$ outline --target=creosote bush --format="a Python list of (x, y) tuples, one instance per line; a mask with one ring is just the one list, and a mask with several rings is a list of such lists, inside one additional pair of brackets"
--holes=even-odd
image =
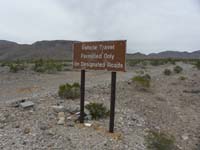
[(136, 85), (141, 87), (144, 88), (149, 88), (150, 86), (151, 76), (148, 74), (146, 74), (141, 76), (139, 75), (132, 78), (132, 81), (136, 83)]
[(62, 85), (59, 86), (59, 90), (58, 93), (59, 97), (66, 99), (75, 99), (79, 97), (80, 95), (80, 87), (79, 83), (67, 84), (69, 83)]
[(152, 66), (156, 66), (165, 65), (163, 64), (167, 63), (167, 61), (163, 59), (164, 60), (151, 60), (150, 63)]
[(179, 66), (175, 66), (174, 68), (174, 72), (177, 73), (181, 73), (183, 70), (183, 68)]
[(150, 150), (175, 150), (175, 138), (171, 135), (166, 134), (162, 132), (152, 131), (152, 130), (148, 132), (148, 134), (145, 139), (147, 147)]
[(183, 80), (182, 81), (187, 79), (187, 77), (181, 76), (180, 75), (179, 80)]
[(169, 69), (165, 69), (163, 73), (165, 73), (163, 74), (168, 76), (172, 74), (172, 71)]
[(101, 103), (90, 103), (86, 105), (85, 108), (89, 111), (91, 116), (92, 116), (92, 119), (97, 120), (103, 118), (105, 118), (110, 115), (108, 114), (110, 113), (108, 109), (107, 111), (107, 108)]
[(63, 69), (63, 64), (59, 62), (57, 62), (53, 60), (45, 60), (41, 59), (34, 62), (34, 71), (42, 73), (54, 73), (58, 71), (62, 71)]
[(200, 60), (195, 62), (195, 66), (199, 71), (200, 69)]
[(23, 64), (15, 63), (11, 63), (7, 66), (9, 66), (10, 72), (16, 73), (21, 70), (24, 70), (25, 69), (25, 65)]

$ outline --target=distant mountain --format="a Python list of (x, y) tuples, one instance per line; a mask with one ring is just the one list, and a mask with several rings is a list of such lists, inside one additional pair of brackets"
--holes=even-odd
[(158, 53), (152, 53), (148, 55), (147, 55), (140, 53), (127, 54), (127, 59), (141, 59), (156, 58), (183, 58), (190, 59), (188, 58), (200, 59), (200, 50), (192, 52), (186, 52), (170, 51), (166, 51)]
[(8, 60), (27, 59), (37, 59), (41, 58), (45, 59), (49, 58), (54, 59), (72, 59), (72, 47), (73, 43), (78, 42), (76, 41), (56, 40), (52, 41), (39, 41), (29, 45), (30, 44), (20, 44), (13, 42), (2, 40), (0, 40), (0, 60)]
[(188, 53), (190, 52), (184, 52), (170, 51), (166, 51), (159, 53), (153, 53), (148, 55), (148, 57), (155, 58), (200, 58), (200, 50), (194, 52)]
[(137, 52), (138, 53), (128, 54), (126, 55), (126, 59), (133, 59), (131, 58), (143, 59), (149, 57), (147, 55)]
[[(14, 60), (21, 59), (37, 59), (41, 58), (46, 59), (50, 58), (53, 59), (60, 59), (64, 60), (68, 59), (72, 59), (72, 45), (78, 41), (63, 40), (43, 41), (39, 41), (32, 44), (19, 44), (14, 42), (2, 40), (0, 40), (0, 60)], [(136, 59), (155, 58), (196, 58), (200, 59), (200, 50), (191, 53), (187, 52), (167, 51), (166, 51), (159, 53), (152, 53), (148, 55), (143, 54), (141, 53), (127, 54), (127, 59), (133, 59), (138, 58)]]

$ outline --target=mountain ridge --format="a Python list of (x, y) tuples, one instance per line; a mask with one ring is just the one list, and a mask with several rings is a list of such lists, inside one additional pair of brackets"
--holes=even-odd
[[(72, 47), (75, 42), (79, 42), (80, 41), (70, 40), (49, 40), (37, 41), (31, 44), (20, 44), (15, 42), (3, 40), (0, 40), (0, 60), (3, 61), (10, 61), (20, 59), (41, 59), (39, 58), (46, 59), (54, 59), (61, 60), (72, 59)], [(198, 51), (191, 52), (183, 51), (185, 52), (173, 51), (165, 51), (157, 53), (151, 53), (147, 55), (139, 52), (133, 53), (128, 53), (127, 55), (127, 59), (140, 59), (161, 58), (173, 58), (200, 59), (200, 50), (196, 50)]]

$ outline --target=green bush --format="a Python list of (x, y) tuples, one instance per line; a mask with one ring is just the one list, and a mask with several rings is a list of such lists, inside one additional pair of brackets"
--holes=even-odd
[(168, 62), (164, 59), (163, 60), (161, 59), (159, 60), (151, 60), (150, 63), (152, 66), (156, 66), (163, 65)]
[(105, 106), (101, 103), (90, 103), (86, 105), (85, 108), (89, 111), (91, 116), (93, 117), (91, 118), (95, 120), (99, 119), (104, 118), (108, 116), (109, 116), (109, 112)]
[(179, 66), (175, 66), (174, 68), (174, 72), (177, 73), (181, 73), (183, 70), (183, 68)]
[(19, 64), (11, 63), (7, 66), (9, 66), (10, 72), (16, 73), (17, 72), (21, 70), (24, 70), (25, 69), (25, 65), (23, 64)]
[(200, 69), (200, 60), (199, 60), (195, 62), (195, 66), (199, 71)]
[(67, 99), (75, 99), (79, 97), (80, 97), (80, 87), (79, 83), (67, 84), (69, 83), (62, 85), (59, 86), (59, 90), (58, 93), (59, 97)]
[(136, 83), (136, 85), (137, 85), (144, 88), (149, 88), (150, 86), (150, 84), (151, 76), (147, 74), (146, 74), (142, 76), (139, 76), (139, 75), (132, 78), (132, 81)]
[(18, 65), (12, 64), (9, 66), (10, 72), (15, 73), (19, 71), (18, 67), (16, 66)]
[(169, 58), (168, 57), (167, 62), (173, 65), (177, 64), (176, 63), (176, 60), (171, 58)]
[(172, 71), (169, 69), (165, 69), (163, 73), (165, 73), (163, 74), (168, 76), (172, 74)]
[(180, 75), (179, 80), (183, 80), (182, 81), (187, 79), (187, 77), (181, 76)]
[(58, 71), (62, 71), (63, 70), (63, 66), (64, 66), (61, 62), (57, 62), (53, 60), (45, 60), (41, 59), (36, 61), (35, 62), (34, 67), (34, 71), (42, 73), (54, 73)]
[(140, 60), (128, 60), (127, 63), (129, 66), (133, 67), (140, 63), (142, 61)]
[(165, 134), (165, 133), (153, 131), (149, 131), (148, 134), (145, 139), (147, 147), (150, 150), (175, 150), (175, 138), (173, 136)]
[(8, 62), (2, 62), (1, 65), (1, 67), (9, 66), (11, 64)]

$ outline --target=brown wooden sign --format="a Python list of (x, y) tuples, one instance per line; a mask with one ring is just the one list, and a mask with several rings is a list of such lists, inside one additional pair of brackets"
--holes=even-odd
[(74, 69), (78, 69), (87, 70), (85, 69), (92, 70), (98, 70), (117, 71), (125, 71), (125, 65), (126, 45), (126, 41), (122, 40), (120, 41), (108, 41), (88, 42), (79, 42), (74, 44), (73, 51), (73, 67)]

